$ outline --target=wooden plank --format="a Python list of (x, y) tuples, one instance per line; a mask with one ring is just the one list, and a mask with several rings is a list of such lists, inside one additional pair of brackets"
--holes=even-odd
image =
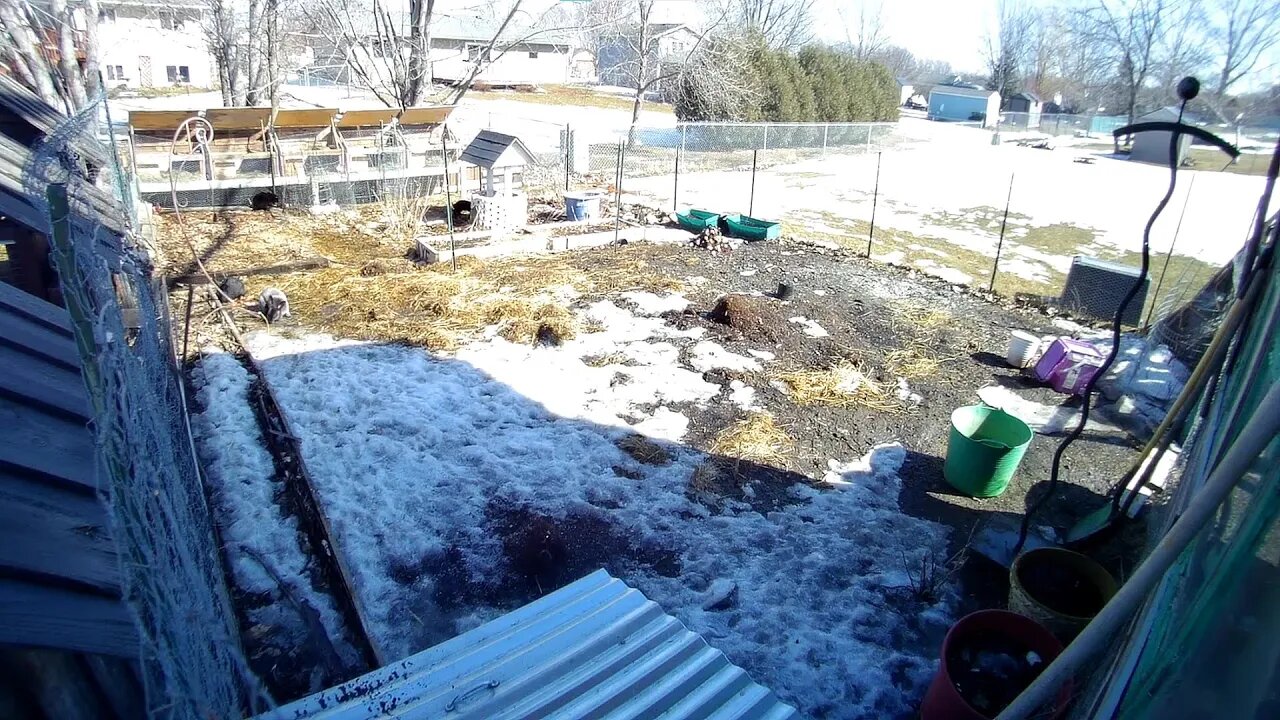
[(81, 654), (58, 649), (13, 647), (0, 650), (0, 666), (9, 678), (18, 682), (29, 699), (29, 704), (38, 708), (35, 714), (21, 717), (36, 718), (41, 717), (62, 720), (106, 720), (112, 716), (98, 696), (96, 682), (80, 660)]
[(367, 110), (350, 110), (343, 113), (338, 119), (336, 125), (340, 128), (373, 127), (388, 123), (395, 118), (398, 111), (394, 109), (369, 109)]
[(418, 107), (406, 109), (400, 116), (399, 121), (400, 125), (405, 126), (432, 125), (443, 123), (451, 113), (454, 106), (448, 105), (441, 106)]
[(161, 130), (166, 131), (170, 137), (180, 124), (187, 119), (199, 115), (199, 110), (137, 110), (129, 112), (128, 122), (136, 130)]
[(36, 297), (7, 284), (0, 283), (0, 307), (42, 323), (53, 329), (58, 330), (71, 337), (71, 328), (69, 315), (65, 309)]
[(96, 684), (97, 688), (117, 718), (125, 719), (134, 718), (142, 718), (147, 716), (146, 701), (139, 676), (132, 662), (96, 654), (82, 654), (79, 658)]
[(41, 409), (20, 403), (0, 394), (0, 427), (5, 428), (5, 440), (0, 445), (0, 464), (23, 471), (39, 473), (90, 489), (95, 489), (94, 479), (95, 451), (91, 434), (86, 426), (45, 412)]
[(19, 350), (32, 357), (33, 362), (44, 363), (51, 362), (73, 370), (80, 368), (80, 358), (74, 340), (61, 332), (53, 330), (41, 323), (28, 319), (24, 316), (0, 312), (0, 343)]
[(72, 650), (124, 658), (138, 658), (140, 651), (137, 631), (131, 614), (121, 600), (95, 595), (74, 593), (63, 589), (39, 585), (12, 578), (0, 578), (0, 643)]
[(48, 410), (61, 413), (85, 421), (92, 418), (86, 390), (79, 373), (56, 364), (39, 362), (22, 352), (0, 343), (0, 394), (38, 404)]
[(328, 127), (339, 111), (337, 108), (308, 109), (282, 109), (278, 111), (273, 123), (274, 127), (278, 129), (299, 128), (321, 128)]
[(111, 539), (106, 509), (95, 495), (71, 491), (65, 487), (36, 479), (21, 477), (0, 469), (0, 572), (49, 577), (52, 584), (71, 583), (108, 596), (119, 596), (121, 582), (116, 548)]
[(219, 130), (247, 130), (258, 131), (267, 126), (271, 113), (271, 108), (253, 108), (213, 108), (206, 111), (205, 117), (213, 127), (216, 135)]

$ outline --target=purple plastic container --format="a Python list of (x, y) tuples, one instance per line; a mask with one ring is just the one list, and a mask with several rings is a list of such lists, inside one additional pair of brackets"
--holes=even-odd
[(1058, 392), (1080, 395), (1104, 362), (1105, 358), (1100, 351), (1090, 344), (1070, 338), (1063, 337), (1053, 341), (1037, 363), (1033, 372), (1040, 381), (1049, 383)]

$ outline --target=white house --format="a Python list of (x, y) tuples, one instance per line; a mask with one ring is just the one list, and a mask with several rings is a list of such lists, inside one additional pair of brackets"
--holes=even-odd
[(218, 83), (201, 23), (208, 4), (197, 0), (100, 0), (98, 25), (100, 61), (103, 77), (108, 86), (147, 87), (177, 86), (212, 87)]

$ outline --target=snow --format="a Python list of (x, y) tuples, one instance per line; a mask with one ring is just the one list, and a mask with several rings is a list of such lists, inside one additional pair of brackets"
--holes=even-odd
[(829, 332), (815, 321), (802, 316), (798, 316), (789, 318), (790, 322), (801, 326), (802, 332), (806, 335), (813, 338), (821, 338), (829, 336)]
[(711, 341), (703, 341), (694, 346), (690, 354), (690, 365), (699, 372), (705, 372), (715, 369), (722, 369), (734, 371), (756, 371), (761, 369), (760, 363), (749, 357), (728, 351), (721, 346)]
[(759, 360), (766, 361), (771, 361), (776, 359), (776, 355), (772, 352), (754, 349), (749, 349), (748, 353)]
[[(302, 440), (304, 456), (379, 643), (395, 658), (438, 642), (511, 608), (510, 601), (491, 606), (482, 593), (449, 594), (458, 576), (431, 571), (449, 561), (473, 588), (524, 587), (511, 564), (495, 514), (519, 508), (567, 523), (586, 517), (626, 539), (625, 547), (592, 560), (639, 589), (806, 715), (848, 718), (905, 717), (913, 711), (936, 666), (936, 644), (959, 602), (946, 586), (937, 598), (916, 598), (908, 587), (922, 553), (946, 554), (947, 529), (903, 514), (897, 504), (906, 450), (899, 445), (880, 445), (853, 462), (833, 461), (821, 487), (798, 483), (785, 491), (792, 502), (765, 513), (728, 498), (714, 512), (689, 496), (688, 480), (706, 454), (672, 443), (668, 465), (640, 465), (614, 445), (646, 422), (664, 427), (655, 435), (674, 442), (684, 434), (678, 402), (706, 402), (722, 390), (679, 362), (697, 359), (739, 367), (757, 362), (604, 301), (583, 311), (605, 327), (556, 347), (523, 347), (492, 337), (464, 347), (451, 356), (400, 346), (349, 342), (318, 335), (290, 339), (258, 331), (246, 339)], [(662, 549), (679, 561), (676, 572), (627, 554), (634, 548)], [(638, 364), (589, 367), (581, 358), (621, 351)], [(602, 537), (579, 552), (606, 553)], [(641, 481), (617, 475), (617, 466), (642, 474)]]
[[(284, 517), (276, 499), (282, 492), (270, 454), (264, 448), (258, 421), (249, 403), (250, 374), (234, 357), (213, 347), (204, 352), (192, 375), (201, 412), (192, 415), (191, 428), (212, 493), (214, 513), (220, 528), (236, 585), (246, 592), (273, 595), (276, 602), (249, 610), (252, 622), (285, 629), (301, 639), (309, 629), (289, 600), (280, 595), (282, 591), (311, 606), (319, 615), (321, 624), (344, 661), (350, 664), (358, 660), (356, 653), (342, 637), (342, 622), (331, 597), (313, 590), (307, 574), (307, 557), (303, 550), (305, 543), (294, 517)], [(259, 562), (266, 562), (289, 588), (283, 591)]]
[(743, 381), (735, 379), (730, 382), (730, 392), (729, 401), (733, 404), (744, 410), (751, 410), (756, 409), (755, 401), (755, 389), (746, 385)]

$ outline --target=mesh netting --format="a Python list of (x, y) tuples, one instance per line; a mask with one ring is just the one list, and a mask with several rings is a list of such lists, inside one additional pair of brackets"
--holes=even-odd
[(83, 157), (111, 157), (98, 115), (105, 110), (101, 101), (69, 119), (35, 148), (23, 180), (33, 201), (44, 201), (53, 253), (79, 348), (94, 415), (93, 426), (98, 452), (97, 483), (111, 519), (111, 528), (120, 555), (124, 597), (134, 614), (141, 639), (140, 657), (150, 717), (171, 718), (227, 718), (264, 709), (270, 703), (241, 653), (209, 513), (195, 461), (180, 378), (171, 347), (165, 290), (151, 278), (149, 259), (130, 232), (103, 218), (130, 205), (122, 196), (125, 185), (118, 163), (106, 168), (87, 168)]

